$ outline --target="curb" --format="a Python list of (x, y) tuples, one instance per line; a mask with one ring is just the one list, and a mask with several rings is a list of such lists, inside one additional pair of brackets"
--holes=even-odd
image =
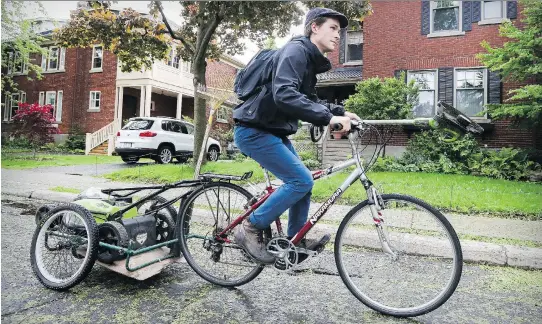
[[(460, 241), (463, 257), (463, 261), (467, 263), (473, 263), (515, 267), (530, 269), (542, 269), (542, 249), (536, 248), (489, 243), (465, 240)], [(434, 243), (430, 237), (410, 235), (406, 240), (412, 242), (406, 249), (415, 254), (420, 252), (432, 254), (434, 252), (437, 256), (439, 247)], [(375, 240), (370, 239), (376, 234), (371, 231), (357, 230), (350, 232), (348, 237), (343, 238), (350, 245), (359, 247), (378, 248), (374, 246)], [(336, 233), (337, 228), (326, 224), (318, 224), (309, 233), (307, 237), (318, 238), (327, 233)], [(287, 222), (282, 222), (283, 228)]]
[(27, 190), (23, 190), (11, 189), (2, 191), (2, 194), (11, 195), (26, 198), (45, 200), (49, 201), (62, 202), (71, 202), (76, 198), (77, 194), (61, 192), (52, 191), (48, 190), (33, 190), (35, 191)]
[[(516, 267), (531, 269), (542, 269), (542, 248), (536, 248), (489, 243), (465, 240), (460, 240), (464, 262)], [(51, 191), (49, 190), (34, 190), (36, 191), (10, 189), (2, 192), (3, 194), (35, 199), (62, 202), (72, 202), (78, 194)], [(430, 237), (410, 235), (404, 239), (416, 243), (410, 244), (409, 248), (411, 253), (432, 253), (433, 250), (437, 253), (439, 247), (435, 244)], [(375, 248), (374, 240), (369, 239), (374, 235), (374, 231), (356, 230), (355, 232), (351, 231), (346, 239), (349, 245), (360, 247), (364, 247)], [(319, 224), (309, 232), (308, 237), (320, 237), (327, 233), (336, 233), (338, 227), (333, 226), (326, 224)], [(287, 225), (287, 221), (283, 220), (282, 224), (285, 229)]]

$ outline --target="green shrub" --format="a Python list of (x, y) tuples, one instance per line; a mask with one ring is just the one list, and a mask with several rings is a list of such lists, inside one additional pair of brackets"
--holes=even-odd
[(414, 107), (418, 101), (419, 91), (414, 81), (407, 83), (404, 82), (404, 74), (399, 78), (389, 78), (381, 79), (377, 77), (367, 79), (358, 83), (355, 88), (356, 92), (347, 99), (344, 104), (346, 109), (365, 119), (402, 119), (410, 117)]
[(12, 139), (6, 138), (2, 141), (2, 147), (6, 148), (21, 149), (31, 149), (32, 145), (30, 141), (24, 137), (16, 137)]
[(65, 147), (66, 146), (68, 150), (84, 150), (85, 148), (86, 142), (85, 135), (77, 134), (70, 134), (67, 139), (65, 143)]
[(528, 154), (517, 149), (508, 148), (504, 148), (500, 150), (484, 150), (473, 156), (469, 160), (469, 167), (472, 174), (485, 176), (493, 178), (512, 180), (519, 180), (526, 179), (532, 171), (540, 170), (540, 165), (533, 161), (528, 160)]
[(315, 150), (303, 150), (305, 151), (298, 152), (298, 155), (302, 161), (311, 160), (317, 160), (316, 154)]
[(371, 170), (376, 171), (420, 172), (433, 173), (458, 174), (468, 174), (477, 175), (500, 179), (517, 180), (526, 180), (533, 171), (541, 170), (540, 164), (530, 160), (527, 153), (517, 149), (505, 148), (498, 150), (481, 149), (476, 140), (472, 136), (467, 135), (451, 143), (442, 141), (442, 135), (439, 130), (427, 131), (417, 134), (409, 143), (406, 151), (401, 158), (397, 159), (392, 157), (380, 158)]
[(310, 170), (314, 170), (320, 168), (321, 165), (319, 161), (318, 160), (308, 159), (307, 160), (303, 160), (303, 162), (308, 169)]
[(237, 161), (241, 162), (246, 160), (248, 158), (246, 157), (241, 153), (236, 153), (233, 157), (234, 160)]

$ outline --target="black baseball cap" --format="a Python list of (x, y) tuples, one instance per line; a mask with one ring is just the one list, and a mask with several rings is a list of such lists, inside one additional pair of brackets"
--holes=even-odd
[(315, 19), (321, 17), (330, 17), (338, 19), (340, 23), (340, 28), (346, 28), (348, 25), (348, 20), (345, 15), (342, 14), (334, 10), (327, 8), (317, 7), (312, 9), (307, 13), (307, 14), (305, 22), (305, 26), (307, 25)]

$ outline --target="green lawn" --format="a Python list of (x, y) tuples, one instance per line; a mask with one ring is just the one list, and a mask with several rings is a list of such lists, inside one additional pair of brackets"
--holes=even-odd
[(77, 194), (81, 192), (81, 190), (79, 189), (67, 187), (59, 186), (55, 186), (57, 187), (50, 188), (49, 190), (58, 192), (75, 193)]
[[(368, 176), (378, 188), (385, 193), (401, 193), (411, 195), (424, 200), (442, 210), (466, 213), (485, 213), (492, 216), (517, 216), (529, 219), (542, 219), (542, 184), (500, 180), (470, 176), (420, 173), (404, 173), (372, 172)], [(185, 164), (176, 164), (172, 165), (151, 165), (128, 169), (105, 175), (106, 178), (119, 181), (164, 183), (193, 178), (193, 169)], [(253, 171), (253, 177), (249, 180), (253, 183), (263, 182), (263, 174), (257, 163), (251, 160), (240, 162), (217, 162), (207, 163), (203, 168), (202, 172), (210, 172), (241, 175), (247, 171)], [(320, 202), (325, 202), (347, 177), (347, 173), (340, 173), (330, 177), (316, 181), (312, 197), (313, 201)], [(339, 203), (346, 204), (356, 204), (367, 198), (359, 181), (345, 192)]]
[(11, 169), (26, 169), (47, 166), (59, 166), (74, 165), (95, 164), (121, 162), (120, 156), (105, 156), (83, 155), (66, 155), (44, 154), (37, 154), (35, 159), (31, 154), (6, 154), (2, 153), (1, 162), (1, 167)]
[[(471, 176), (421, 173), (406, 173), (377, 172), (369, 173), (369, 177), (381, 192), (388, 193), (402, 193), (417, 197), (443, 210), (465, 213), (483, 213), (513, 216), (520, 215), (530, 219), (542, 219), (542, 184), (501, 180)], [(341, 173), (322, 181), (317, 181), (313, 193), (313, 201), (325, 201), (341, 184), (346, 179), (347, 174)], [(347, 190), (342, 198), (343, 203), (355, 204), (366, 198), (364, 190), (359, 181)]]
[[(104, 175), (103, 177), (116, 181), (155, 183), (168, 183), (178, 181), (185, 179), (192, 179), (194, 174), (194, 169), (188, 164), (167, 164), (165, 165), (153, 164), (123, 170)], [(260, 167), (254, 160), (246, 160), (242, 162), (233, 161), (231, 162), (208, 162), (202, 168), (201, 173), (210, 172), (215, 173), (237, 175), (243, 175), (244, 172), (253, 171), (253, 175), (250, 182), (260, 182), (264, 181), (264, 177)]]

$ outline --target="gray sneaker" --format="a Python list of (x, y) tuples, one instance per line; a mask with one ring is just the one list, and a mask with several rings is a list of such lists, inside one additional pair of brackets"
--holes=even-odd
[(234, 235), (235, 237), (235, 242), (239, 245), (252, 257), (256, 260), (262, 263), (270, 264), (274, 262), (275, 260), (274, 256), (273, 256), (267, 252), (266, 246), (261, 239), (262, 238), (261, 233), (262, 231), (256, 228), (247, 218), (242, 223), (242, 224), (236, 227)]

